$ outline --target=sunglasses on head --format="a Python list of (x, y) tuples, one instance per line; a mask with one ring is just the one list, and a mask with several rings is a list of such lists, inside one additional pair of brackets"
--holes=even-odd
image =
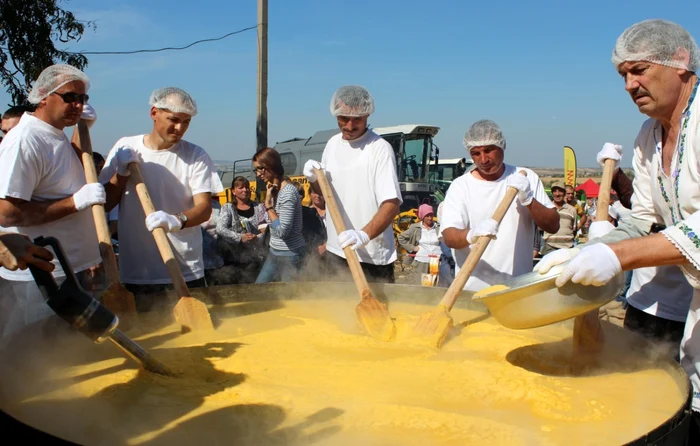
[(89, 95), (85, 94), (80, 94), (73, 92), (62, 93), (54, 92), (51, 94), (55, 94), (62, 98), (65, 103), (74, 103), (78, 102), (82, 104), (86, 104), (89, 99)]

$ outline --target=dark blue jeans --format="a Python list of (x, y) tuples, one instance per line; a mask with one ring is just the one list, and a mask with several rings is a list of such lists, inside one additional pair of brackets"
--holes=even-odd
[(297, 253), (290, 251), (278, 251), (270, 248), (270, 250), (255, 283), (284, 282), (290, 282), (296, 279), (301, 269), (304, 257), (303, 253)]

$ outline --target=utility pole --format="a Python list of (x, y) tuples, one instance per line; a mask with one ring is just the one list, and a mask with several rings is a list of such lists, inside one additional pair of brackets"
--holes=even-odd
[(258, 0), (258, 51), (257, 74), (257, 129), (256, 133), (257, 141), (257, 151), (267, 147), (268, 142), (267, 102), (268, 66), (268, 0)]

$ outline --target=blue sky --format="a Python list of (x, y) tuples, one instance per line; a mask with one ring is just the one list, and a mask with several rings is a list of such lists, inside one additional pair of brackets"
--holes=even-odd
[[(662, 18), (678, 22), (700, 40), (700, 3), (696, 0), (663, 4), (657, 1), (520, 2), (512, 1), (468, 2), (464, 1), (358, 0), (351, 2), (269, 0), (269, 144), (298, 136), (303, 137), (336, 126), (327, 106), (335, 89), (343, 84), (364, 84), (375, 97), (376, 112), (369, 121), (375, 127), (413, 123), (436, 125), (442, 128), (436, 139), (443, 158), (463, 156), (462, 136), (471, 123), (479, 119), (491, 119), (501, 124), (508, 142), (506, 163), (535, 167), (562, 167), (564, 144), (575, 148), (579, 166), (595, 166), (595, 154), (606, 141), (622, 144), (627, 151), (622, 164), (630, 167), (632, 143), (644, 118), (632, 103), (609, 59), (616, 38), (630, 24), (649, 18)], [(151, 131), (147, 98), (154, 88), (172, 85), (188, 90), (198, 102), (199, 111), (185, 138), (204, 147), (214, 159), (233, 160), (250, 157), (255, 149), (257, 35), (254, 29), (218, 42), (200, 44), (188, 50), (136, 55), (90, 56), (86, 71), (92, 81), (91, 101), (100, 117), (92, 132), (94, 149), (106, 153), (119, 137)], [(199, 39), (216, 37), (257, 23), (256, 0), (182, 2), (121, 0), (106, 2), (72, 0), (61, 4), (83, 20), (96, 20), (97, 30), (87, 30), (82, 40), (69, 46), (71, 51), (116, 51), (184, 45)], [(0, 104), (9, 104), (9, 95), (0, 91)]]

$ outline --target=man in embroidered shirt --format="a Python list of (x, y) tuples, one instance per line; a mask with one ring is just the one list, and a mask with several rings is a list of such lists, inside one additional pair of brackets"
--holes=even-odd
[[(557, 282), (558, 287), (569, 281), (600, 286), (622, 271), (641, 267), (680, 265), (694, 290), (680, 350), (681, 363), (693, 384), (693, 422), (689, 444), (700, 444), (700, 336), (697, 331), (700, 314), (700, 180), (696, 174), (700, 169), (700, 98), (696, 97), (698, 86), (697, 70), (700, 66), (700, 51), (693, 37), (682, 26), (663, 20), (649, 20), (630, 26), (617, 40), (612, 59), (616, 69), (625, 81), (625, 87), (640, 112), (650, 117), (642, 126), (635, 143), (634, 156), (634, 192), (630, 222), (623, 222), (619, 229), (611, 232), (581, 250), (563, 250), (552, 253), (539, 263), (537, 269), (545, 273), (551, 266), (571, 260)], [(667, 228), (656, 234), (651, 232), (661, 224)], [(645, 236), (631, 240), (624, 240), (635, 236)]]

